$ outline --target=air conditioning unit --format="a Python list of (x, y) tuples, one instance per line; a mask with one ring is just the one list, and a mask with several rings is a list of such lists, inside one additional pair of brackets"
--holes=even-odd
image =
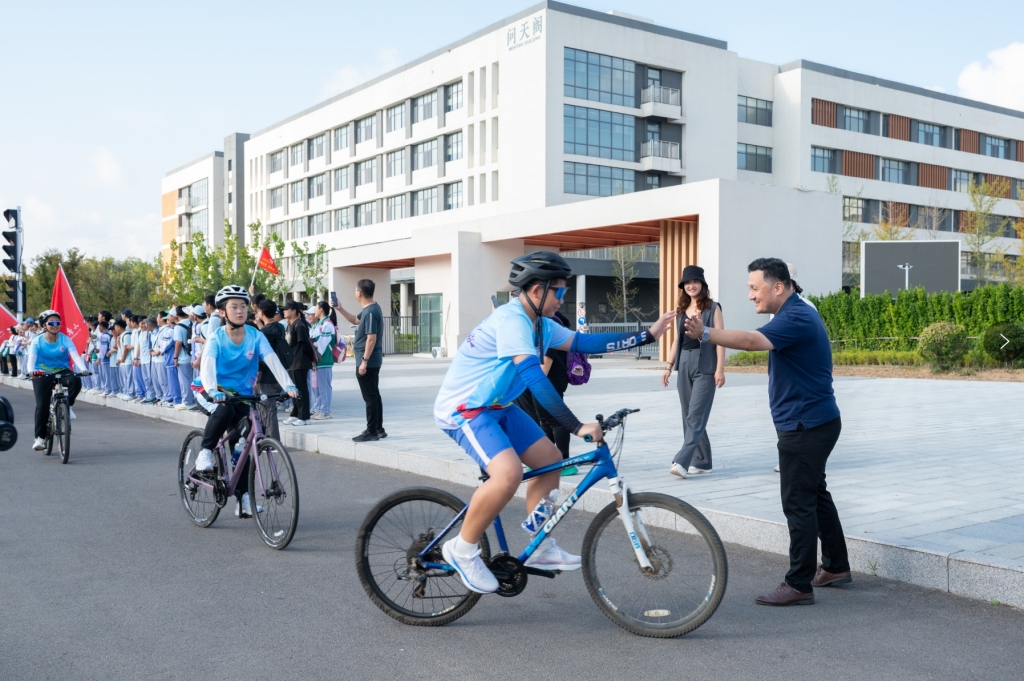
[(431, 352), (433, 358), (442, 358), (446, 357), (446, 352), (445, 348), (441, 347), (432, 347)]

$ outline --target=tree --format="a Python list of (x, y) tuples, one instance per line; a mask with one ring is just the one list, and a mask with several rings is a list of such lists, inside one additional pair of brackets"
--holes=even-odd
[(917, 221), (914, 226), (916, 229), (924, 230), (931, 239), (938, 239), (943, 225), (948, 223), (951, 218), (951, 212), (948, 208), (948, 203), (940, 204), (940, 199), (934, 192), (929, 198), (928, 205), (919, 207)]
[(328, 259), (326, 246), (320, 242), (315, 249), (309, 247), (308, 242), (304, 241), (301, 245), (297, 242), (292, 244), (292, 249), (297, 280), (301, 281), (305, 292), (311, 301), (321, 299), (320, 294), (326, 290), (324, 282), (328, 269)]
[(611, 261), (614, 292), (609, 294), (607, 298), (611, 314), (612, 321), (617, 321), (620, 314), (623, 323), (628, 323), (630, 313), (639, 319), (642, 309), (634, 303), (638, 290), (634, 283), (636, 276), (636, 264), (639, 260), (638, 250), (644, 246), (623, 246), (611, 249), (612, 255)]
[[(869, 232), (860, 225), (863, 220), (855, 222), (849, 218), (844, 208), (844, 216), (842, 241), (844, 250), (843, 257), (843, 264), (844, 272), (848, 270), (854, 281), (859, 281), (860, 269), (860, 256), (861, 244), (867, 237)], [(826, 181), (826, 191), (831, 194), (842, 194), (842, 188), (838, 177), (834, 174), (830, 174)], [(859, 202), (863, 192), (863, 186), (853, 198)]]
[[(1007, 278), (1013, 283), (1018, 286), (1024, 286), (1024, 246), (1018, 244), (1018, 255), (1006, 269)], [(1020, 200), (1016, 201), (1018, 209), (1021, 214), (1021, 218), (1015, 220), (1013, 225), (1017, 238), (1024, 243), (1024, 182), (1020, 187)]]
[(914, 239), (914, 233), (909, 223), (909, 206), (903, 203), (891, 201), (881, 202), (881, 210), (876, 222), (872, 227), (870, 235), (874, 240), (883, 241), (899, 241), (910, 240)]
[(962, 212), (959, 231), (965, 235), (964, 244), (968, 250), (969, 261), (974, 270), (976, 286), (980, 287), (1002, 268), (1007, 247), (995, 244), (996, 240), (1003, 236), (1011, 218), (995, 215), (993, 210), (1001, 197), (1008, 196), (1008, 180), (1002, 179), (991, 183), (986, 181), (981, 183), (971, 182), (968, 189), (970, 208)]

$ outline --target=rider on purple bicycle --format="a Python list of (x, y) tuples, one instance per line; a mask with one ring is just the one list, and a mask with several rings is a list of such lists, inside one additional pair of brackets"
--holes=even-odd
[[(260, 360), (264, 362), (287, 393), (297, 398), (298, 392), (265, 336), (254, 327), (246, 325), (250, 299), (247, 291), (239, 285), (229, 285), (218, 291), (215, 297), (215, 305), (221, 312), (225, 325), (218, 328), (206, 342), (201, 360), (199, 380), (192, 384), (197, 391), (197, 402), (210, 416), (205, 429), (200, 452), (196, 461), (195, 471), (211, 471), (215, 465), (213, 450), (228, 429), (249, 415), (249, 406), (244, 403), (225, 403), (228, 396), (253, 396)], [(243, 517), (251, 517), (251, 506), (247, 487), (248, 473), (241, 475), (236, 493), (241, 495), (236, 515)]]

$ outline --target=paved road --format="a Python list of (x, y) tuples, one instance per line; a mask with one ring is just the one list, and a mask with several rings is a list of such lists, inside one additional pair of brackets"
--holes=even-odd
[[(511, 677), (549, 681), (562, 678), (737, 679), (903, 678), (1010, 678), (1024, 668), (1024, 613), (858, 574), (853, 588), (820, 591), (817, 605), (779, 610), (753, 605), (752, 596), (778, 582), (785, 569), (784, 558), (729, 545), (731, 573), (726, 599), (712, 620), (693, 634), (674, 640), (641, 639), (616, 628), (592, 604), (579, 575), (564, 575), (553, 582), (533, 582), (518, 599), (485, 598), (462, 620), (440, 629), (406, 627), (387, 618), (366, 599), (353, 570), (353, 533), (371, 504), (391, 490), (422, 482), (413, 475), (301, 452), (294, 453), (302, 494), (302, 513), (296, 538), (285, 552), (273, 552), (261, 543), (251, 522), (223, 516), (210, 530), (191, 528), (177, 498), (173, 469), (185, 428), (85, 404), (79, 405), (70, 464), (30, 451), (30, 392), (3, 389), (15, 406), (21, 438), (16, 448), (0, 455), (0, 613), (0, 679), (352, 678), (357, 679), (443, 678), (468, 679)], [(562, 544), (577, 550), (589, 517), (574, 511), (560, 531)], [(447, 487), (465, 499), (467, 488)]]

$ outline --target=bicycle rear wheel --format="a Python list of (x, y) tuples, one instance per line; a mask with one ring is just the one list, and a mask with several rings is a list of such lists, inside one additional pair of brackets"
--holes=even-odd
[[(201, 442), (203, 435), (203, 431), (197, 429), (190, 432), (184, 442), (179, 456), (178, 469), (178, 483), (180, 496), (187, 514), (193, 523), (201, 528), (209, 527), (216, 519), (220, 510), (216, 502), (214, 491), (197, 485), (189, 479), (189, 474), (194, 468), (196, 459), (202, 447)], [(215, 470), (215, 474), (219, 476), (219, 472)]]
[(296, 530), (299, 513), (299, 495), (295, 471), (288, 452), (279, 441), (265, 437), (257, 444), (255, 460), (249, 470), (249, 492), (253, 516), (263, 541), (273, 549), (282, 550), (290, 543)]
[[(649, 574), (642, 570), (622, 523), (617, 521), (618, 510), (613, 502), (604, 508), (591, 523), (583, 541), (583, 576), (590, 595), (602, 612), (617, 625), (637, 635), (664, 638), (679, 636), (699, 627), (711, 617), (724, 596), (728, 572), (726, 555), (720, 537), (705, 517), (690, 505), (672, 496), (654, 493), (640, 493), (629, 496), (630, 512), (641, 521), (648, 537), (646, 553), (655, 570)], [(637, 535), (643, 534), (639, 525)]]
[[(379, 502), (368, 514), (360, 527), (356, 543), (356, 567), (360, 581), (371, 600), (386, 614), (407, 625), (434, 626), (446, 624), (461, 617), (475, 605), (481, 595), (466, 588), (456, 573), (438, 569), (422, 569), (416, 563), (415, 556), (440, 534), (466, 505), (458, 498), (444, 491), (431, 488), (409, 488), (395, 492)], [(456, 536), (462, 522), (454, 525), (426, 558), (431, 563), (444, 563), (440, 543)], [(485, 534), (481, 539), (481, 557), (485, 563), (490, 559), (489, 544)]]
[(62, 464), (67, 464), (70, 452), (70, 436), (71, 428), (69, 416), (69, 407), (66, 402), (61, 401), (56, 405), (55, 414), (55, 431), (51, 436), (57, 443), (58, 452)]

